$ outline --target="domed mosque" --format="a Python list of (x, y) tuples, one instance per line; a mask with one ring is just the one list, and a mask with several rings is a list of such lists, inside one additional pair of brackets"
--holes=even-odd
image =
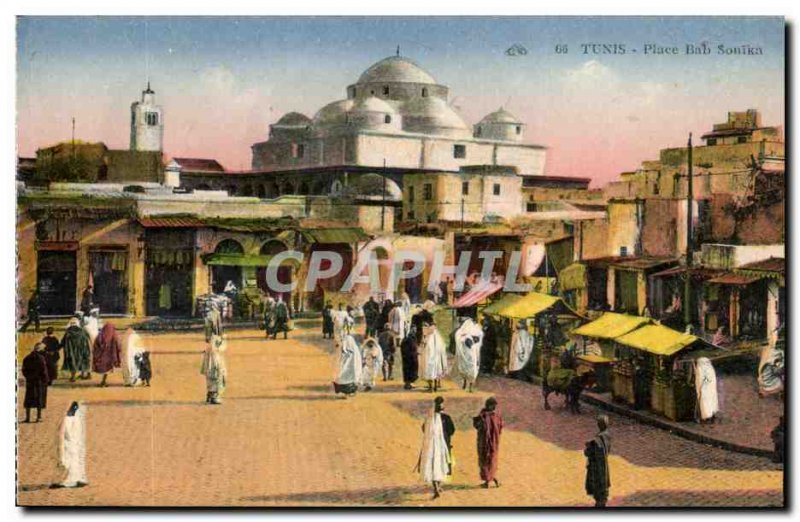
[(457, 171), (463, 167), (477, 165), (500, 165), (514, 168), (520, 175), (541, 175), (543, 170), (545, 150), (542, 146), (523, 143), (525, 124), (503, 108), (493, 112), (471, 127), (448, 102), (449, 89), (416, 63), (398, 53), (373, 64), (361, 74), (357, 81), (346, 88), (346, 98), (325, 105), (311, 118), (296, 112), (287, 113), (271, 126), (268, 140), (253, 145), (252, 170), (266, 171), (321, 167), (347, 166), (444, 171)]

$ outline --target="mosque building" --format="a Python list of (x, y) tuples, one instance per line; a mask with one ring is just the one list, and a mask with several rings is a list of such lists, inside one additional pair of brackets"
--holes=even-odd
[(433, 76), (411, 60), (398, 54), (381, 60), (364, 71), (355, 83), (347, 87), (345, 99), (332, 102), (322, 108), (311, 118), (296, 112), (290, 112), (271, 125), (268, 140), (252, 145), (252, 171), (278, 171), (298, 168), (350, 166), (457, 171), (463, 166), (480, 165), (513, 167), (519, 175), (535, 176), (543, 174), (545, 158), (544, 146), (524, 143), (525, 124), (503, 108), (488, 115), (471, 128), (448, 102), (449, 87), (438, 83)]

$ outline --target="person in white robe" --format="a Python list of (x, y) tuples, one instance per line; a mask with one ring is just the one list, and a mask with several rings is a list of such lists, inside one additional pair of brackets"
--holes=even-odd
[(695, 384), (699, 416), (701, 421), (712, 420), (719, 410), (716, 373), (710, 360), (705, 357), (699, 357), (695, 363)]
[(517, 328), (512, 336), (511, 348), (509, 358), (508, 373), (518, 372), (523, 369), (528, 362), (533, 348), (533, 338), (528, 331), (525, 321), (521, 321), (517, 324)]
[(475, 322), (471, 318), (467, 318), (456, 331), (454, 336), (456, 355), (456, 364), (455, 366), (457, 373), (463, 381), (462, 389), (467, 389), (471, 394), (478, 376), (480, 363), (480, 355), (483, 339), (483, 329)]
[(207, 345), (204, 355), (200, 374), (205, 375), (207, 391), (206, 403), (216, 405), (222, 404), (222, 397), (227, 384), (227, 372), (224, 355), (226, 347), (223, 337), (214, 335)]
[(383, 352), (377, 341), (373, 338), (367, 338), (362, 345), (362, 357), (363, 365), (361, 382), (365, 391), (370, 391), (375, 385), (376, 375), (380, 375), (382, 371), (384, 361)]
[(139, 368), (136, 362), (136, 357), (145, 351), (141, 338), (130, 326), (126, 330), (123, 342), (122, 373), (125, 386), (135, 386), (139, 378)]
[(52, 487), (63, 487), (70, 488), (88, 486), (86, 471), (86, 407), (83, 403), (73, 402), (67, 412), (61, 424), (59, 432), (59, 463), (66, 471), (66, 478), (61, 482), (53, 485)]
[(412, 314), (412, 304), (408, 293), (403, 292), (399, 301), (404, 314), (405, 320), (405, 330), (403, 333), (403, 338), (407, 335), (410, 327), (410, 322)]
[(341, 346), (345, 335), (351, 334), (355, 325), (355, 321), (350, 311), (351, 310), (342, 310), (340, 306), (340, 309), (332, 312), (331, 313), (334, 325), (334, 345), (338, 350)]
[(441, 483), (447, 480), (452, 475), (453, 467), (450, 440), (455, 431), (455, 426), (451, 418), (444, 413), (443, 398), (438, 396), (434, 402), (434, 407), (424, 421), (422, 428), (422, 442), (415, 471), (419, 472), (424, 482), (433, 484), (434, 500), (441, 495)]
[(435, 324), (429, 324), (424, 327), (423, 370), (423, 377), (428, 383), (428, 392), (436, 391), (441, 388), (441, 379), (447, 374), (447, 357), (445, 343)]
[(338, 368), (336, 377), (334, 381), (334, 390), (336, 394), (340, 393), (347, 397), (355, 394), (358, 386), (362, 379), (362, 362), (361, 351), (352, 334), (347, 333), (343, 336), (339, 353)]
[(98, 337), (101, 326), (99, 318), (99, 308), (95, 308), (90, 311), (89, 315), (83, 318), (83, 327), (89, 337), (90, 345), (93, 349), (96, 338)]
[(409, 322), (408, 317), (401, 302), (397, 302), (388, 315), (388, 322), (394, 341), (395, 349), (399, 347), (407, 332)]

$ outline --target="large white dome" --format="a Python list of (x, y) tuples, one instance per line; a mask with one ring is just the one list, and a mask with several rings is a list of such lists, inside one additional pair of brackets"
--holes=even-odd
[(404, 130), (429, 134), (437, 134), (441, 133), (458, 136), (465, 132), (469, 133), (469, 128), (460, 115), (443, 100), (439, 98), (428, 97), (415, 99), (403, 105), (402, 110), (404, 125)]
[(374, 64), (370, 67), (359, 77), (358, 84), (375, 83), (407, 83), (436, 84), (436, 80), (426, 71), (412, 61), (406, 58), (398, 56), (391, 56), (380, 61)]

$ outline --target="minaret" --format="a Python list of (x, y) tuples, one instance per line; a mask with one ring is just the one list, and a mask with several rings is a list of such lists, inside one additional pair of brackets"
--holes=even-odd
[(163, 117), (162, 108), (155, 104), (154, 91), (152, 91), (148, 80), (147, 89), (143, 91), (141, 101), (134, 102), (131, 106), (131, 123), (130, 150), (143, 151), (162, 151), (163, 145)]

